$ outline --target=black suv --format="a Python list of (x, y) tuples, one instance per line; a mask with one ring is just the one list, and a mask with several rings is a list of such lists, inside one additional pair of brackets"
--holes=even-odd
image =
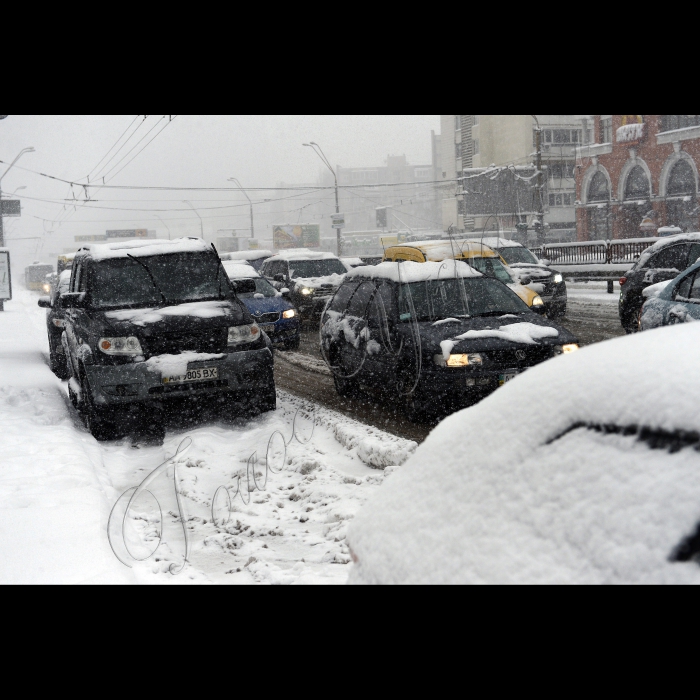
[(464, 263), (384, 263), (351, 271), (321, 318), (321, 350), (333, 374), (336, 389), (341, 396), (356, 396), (365, 388), (380, 392), (402, 403), (410, 420), (466, 405), (496, 389), (529, 368), (556, 355), (569, 353), (578, 349), (578, 341), (570, 332), (535, 313), (503, 282), (480, 274)]
[(119, 417), (136, 409), (162, 434), (162, 411), (177, 397), (216, 396), (232, 414), (243, 408), (266, 411), (276, 408), (273, 360), (262, 333), (234, 291), (213, 246), (199, 239), (183, 239), (175, 241), (154, 240), (89, 246), (78, 251), (72, 269), (70, 291), (61, 296), (61, 303), (66, 312), (62, 340), (70, 374), (69, 393), (72, 403), (81, 412), (90, 431), (98, 439), (110, 439), (119, 429)]
[(302, 321), (317, 321), (329, 300), (343, 281), (347, 269), (340, 259), (330, 253), (323, 253), (306, 250), (290, 250), (265, 260), (260, 273), (268, 278), (274, 287), (279, 291), (288, 288), (290, 301), (298, 310)]
[(65, 379), (69, 376), (61, 338), (64, 330), (65, 320), (65, 311), (62, 306), (61, 301), (62, 295), (70, 290), (70, 270), (63, 270), (58, 276), (51, 288), (50, 296), (39, 298), (38, 305), (42, 308), (47, 308), (46, 321), (50, 354), (49, 361), (52, 372), (61, 379)]
[(642, 291), (655, 283), (672, 280), (700, 258), (700, 232), (673, 236), (660, 240), (643, 252), (636, 264), (620, 279), (621, 291), (619, 302), (619, 314), (622, 326), (628, 334), (638, 331), (641, 310), (646, 300)]

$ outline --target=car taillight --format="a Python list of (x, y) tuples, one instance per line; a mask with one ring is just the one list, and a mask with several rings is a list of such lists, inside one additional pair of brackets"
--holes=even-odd
[(625, 285), (627, 281), (627, 277), (621, 277), (619, 281), (620, 286), (624, 286)]

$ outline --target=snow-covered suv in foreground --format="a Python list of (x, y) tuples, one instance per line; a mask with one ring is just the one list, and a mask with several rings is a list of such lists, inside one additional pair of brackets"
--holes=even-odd
[(356, 562), (349, 578), (354, 583), (469, 584), (603, 584), (700, 583), (700, 413), (697, 409), (700, 381), (697, 365), (700, 329), (699, 323), (669, 327), (604, 342), (535, 367), (473, 408), (457, 413), (442, 422), (404, 465), (395, 471), (351, 523), (347, 538)]
[(149, 240), (88, 246), (80, 250), (74, 260), (69, 291), (60, 297), (65, 311), (65, 332), (62, 337), (70, 375), (69, 394), (72, 402), (82, 414), (88, 428), (97, 439), (110, 439), (119, 429), (123, 414), (129, 409), (140, 408), (144, 417), (162, 432), (162, 421), (157, 420), (170, 401), (180, 397), (215, 395), (232, 413), (244, 406), (266, 411), (276, 407), (272, 357), (261, 331), (234, 291), (213, 246), (200, 239), (182, 239), (173, 241)]

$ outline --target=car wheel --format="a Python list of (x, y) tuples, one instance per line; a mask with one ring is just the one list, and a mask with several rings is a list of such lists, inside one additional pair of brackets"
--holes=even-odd
[(355, 398), (359, 396), (361, 392), (357, 381), (353, 378), (344, 378), (334, 373), (333, 378), (335, 388), (339, 396), (346, 398)]
[(113, 440), (116, 436), (116, 428), (114, 418), (108, 410), (96, 407), (94, 403), (84, 371), (81, 374), (81, 388), (82, 398), (81, 405), (84, 423), (89, 432), (99, 441)]
[(295, 339), (284, 342), (284, 349), (288, 351), (298, 351), (300, 347), (300, 336)]

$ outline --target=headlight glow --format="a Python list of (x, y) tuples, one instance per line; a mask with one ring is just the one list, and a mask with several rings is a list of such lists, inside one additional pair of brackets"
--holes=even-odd
[(440, 366), (457, 367), (463, 367), (477, 365), (482, 365), (483, 361), (481, 354), (471, 353), (473, 354), (451, 354), (446, 361), (442, 354), (434, 356), (434, 363)]
[(50, 293), (51, 289), (51, 285), (47, 283), (43, 284), (42, 288), (45, 293)]
[(536, 295), (532, 301), (532, 305), (533, 307), (538, 306), (542, 306), (545, 304), (544, 303), (542, 299), (539, 295)]
[(563, 276), (559, 273), (558, 273), (554, 275), (553, 281), (558, 284), (562, 282), (563, 282)]
[(570, 354), (580, 349), (578, 344), (567, 344), (562, 346), (555, 346), (554, 351), (554, 355)]
[(285, 319), (290, 319), (292, 318), (296, 315), (296, 311), (294, 309), (291, 309), (287, 310), (282, 313), (282, 317)]
[(104, 338), (100, 338), (98, 342), (98, 348), (105, 354), (113, 356), (134, 356), (143, 354), (138, 338), (131, 336), (132, 337)]
[(228, 345), (236, 345), (248, 343), (255, 341), (260, 337), (260, 330), (256, 323), (255, 324), (247, 325), (229, 327), (228, 332)]
[(314, 293), (314, 290), (310, 288), (306, 287), (300, 290), (302, 295), (308, 296)]

